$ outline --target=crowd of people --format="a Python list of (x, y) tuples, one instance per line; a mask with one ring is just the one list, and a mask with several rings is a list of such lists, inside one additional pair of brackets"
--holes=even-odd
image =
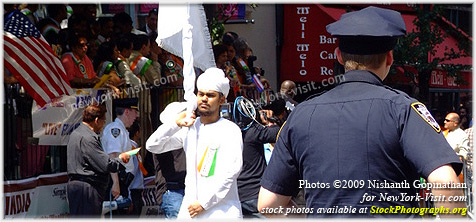
[[(114, 93), (113, 110), (114, 121), (106, 125), (97, 123), (92, 131), (101, 136), (99, 145), (112, 161), (133, 147), (143, 147), (146, 141), (141, 141), (140, 131), (147, 131), (145, 139), (162, 123), (168, 122), (170, 117), (158, 117), (168, 101), (159, 101), (158, 80), (162, 77), (173, 76), (172, 81), (167, 81), (167, 86), (181, 87), (183, 80), (182, 70), (183, 60), (161, 48), (156, 44), (157, 32), (157, 8), (150, 10), (145, 20), (145, 26), (138, 29), (133, 28), (131, 17), (125, 12), (116, 14), (112, 17), (96, 17), (96, 4), (47, 4), (45, 18), (39, 18), (35, 12), (38, 8), (37, 4), (11, 5), (6, 6), (5, 16), (17, 9), (27, 16), (47, 41), (65, 69), (69, 83), (74, 88), (106, 88)], [(79, 160), (79, 156), (71, 156), (69, 152), (87, 149), (87, 145), (77, 142), (83, 139), (73, 139), (68, 146), (68, 172), (70, 176), (70, 184), (76, 188), (67, 190), (71, 216), (96, 215), (102, 210), (96, 209), (102, 201), (114, 200), (126, 198), (132, 199), (132, 207), (116, 212), (121, 215), (139, 215), (142, 204), (140, 198), (140, 190), (144, 188), (144, 176), (155, 175), (157, 201), (165, 218), (177, 217), (185, 193), (186, 157), (184, 150), (180, 149), (153, 154), (145, 151), (145, 157), (138, 155), (131, 158), (122, 171), (118, 169), (100, 168), (90, 162), (94, 159)], [(265, 167), (263, 144), (273, 143), (278, 131), (286, 116), (284, 102), (277, 103), (268, 99), (265, 103), (261, 103), (261, 95), (252, 80), (253, 75), (260, 77), (264, 71), (252, 65), (255, 58), (247, 41), (230, 31), (223, 37), (223, 43), (213, 47), (217, 67), (221, 70), (230, 87), (226, 94), (226, 101), (233, 102), (237, 97), (242, 96), (253, 100), (264, 115), (259, 116), (259, 125), (253, 127), (244, 139), (245, 169), (241, 174), (241, 162), (236, 162), (235, 179), (240, 175), (239, 185), (235, 184), (235, 191), (240, 190), (240, 195), (244, 202), (254, 200), (250, 213), (256, 213), (257, 196), (259, 188), (259, 179)], [(101, 105), (93, 104), (84, 111), (87, 117), (92, 110), (105, 108)], [(142, 87), (144, 84), (149, 91), (126, 91), (128, 87)], [(241, 215), (241, 206), (239, 200), (235, 206), (235, 216)], [(110, 172), (110, 182), (102, 177), (90, 176)], [(262, 78), (265, 90), (269, 93), (271, 88), (266, 79)], [(146, 117), (139, 115), (139, 107), (146, 107)], [(237, 142), (242, 140), (240, 130), (235, 130)], [(93, 196), (95, 201), (92, 206), (84, 199)], [(4, 76), (12, 79), (10, 83), (14, 83), (14, 77), (5, 72)], [(96, 113), (99, 123), (103, 120), (101, 113)], [(78, 172), (75, 168), (81, 166), (87, 172)], [(92, 123), (83, 120), (83, 124), (89, 127)], [(259, 171), (254, 170), (255, 164), (259, 164)], [(263, 135), (255, 137), (261, 130)], [(239, 153), (242, 149), (232, 149)], [(202, 120), (207, 118), (201, 113)], [(99, 137), (93, 136), (94, 142)], [(90, 186), (96, 189), (94, 193)], [(272, 131), (268, 132), (268, 125)]]
[[(68, 14), (67, 4), (46, 4), (47, 16), (42, 20), (30, 15), (36, 5), (6, 7), (6, 13), (18, 8), (32, 20), (60, 59), (72, 88), (107, 88), (118, 97), (113, 102), (115, 120), (105, 126), (105, 107), (100, 104), (92, 104), (84, 109), (82, 124), (71, 135), (67, 148), (68, 174), (70, 178), (67, 191), (71, 217), (101, 217), (103, 201), (130, 199), (132, 204), (114, 213), (120, 216), (140, 216), (143, 203), (141, 195), (145, 177), (154, 175), (157, 200), (164, 218), (263, 218), (267, 208), (303, 205), (314, 208), (338, 206), (371, 206), (357, 202), (370, 190), (344, 191), (337, 189), (306, 189), (305, 196), (299, 180), (329, 182), (339, 179), (373, 179), (393, 181), (414, 180), (421, 176), (429, 182), (457, 182), (462, 162), (472, 157), (472, 122), (467, 109), (462, 117), (453, 112), (446, 116), (443, 129), (427, 112), (424, 105), (396, 90), (385, 88), (382, 84), (393, 62), (392, 50), (398, 37), (406, 34), (398, 13), (375, 8), (365, 9), (351, 15), (356, 17), (349, 20), (340, 20), (328, 26), (328, 32), (339, 38), (339, 47), (336, 51), (338, 61), (345, 66), (347, 80), (330, 91), (300, 104), (293, 99), (296, 94), (296, 84), (289, 80), (283, 81), (277, 94), (272, 91), (269, 82), (263, 77), (264, 71), (252, 64), (256, 59), (247, 41), (234, 32), (226, 32), (221, 43), (212, 47), (217, 67), (197, 72), (197, 109), (191, 113), (185, 102), (160, 100), (161, 77), (174, 77), (165, 86), (181, 88), (183, 80), (183, 60), (156, 45), (158, 9), (149, 10), (144, 27), (135, 30), (130, 16), (124, 12), (108, 17), (96, 17), (96, 4), (70, 5), (73, 14)], [(257, 115), (244, 117), (246, 128), (221, 116), (221, 105), (234, 102), (239, 96), (251, 100)], [(363, 25), (352, 22), (375, 13), (383, 18)], [(368, 26), (381, 27), (388, 23), (397, 24), (386, 30), (377, 28), (373, 37), (366, 37)], [(143, 86), (148, 89), (124, 94), (126, 88)], [(146, 152), (130, 156), (127, 151), (145, 147)], [(411, 193), (415, 190), (391, 189), (390, 194)], [(459, 195), (457, 189), (448, 194), (435, 189), (434, 194)], [(368, 212), (343, 216), (372, 216)], [(385, 207), (394, 203), (380, 202), (374, 204)], [(406, 207), (415, 207), (419, 203), (405, 202)], [(320, 215), (311, 213), (310, 216), (339, 216), (331, 214)], [(352, 26), (359, 26), (360, 30), (348, 29)], [(466, 127), (466, 133), (459, 127)]]

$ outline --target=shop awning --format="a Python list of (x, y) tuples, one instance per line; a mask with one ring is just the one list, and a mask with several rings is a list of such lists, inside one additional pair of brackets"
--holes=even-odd
[[(454, 49), (457, 53), (459, 51), (458, 47), (458, 43), (456, 38), (452, 36), (447, 34), (444, 28), (440, 26), (440, 28), (442, 31), (443, 35), (448, 35), (448, 37), (440, 44), (436, 46), (437, 50), (436, 51), (435, 57), (440, 58), (444, 57), (445, 52), (449, 52), (450, 49)], [(405, 22), (407, 30), (407, 33), (414, 32), (416, 31), (416, 26), (412, 22), (416, 19), (416, 15), (402, 14), (402, 16)], [(464, 57), (456, 58), (451, 60), (443, 61), (439, 64), (453, 64), (472, 65), (472, 57)], [(456, 27), (444, 19), (441, 22), (445, 25), (451, 26), (456, 29)], [(469, 38), (472, 42), (472, 38), (467, 35), (468, 34), (462, 33)]]

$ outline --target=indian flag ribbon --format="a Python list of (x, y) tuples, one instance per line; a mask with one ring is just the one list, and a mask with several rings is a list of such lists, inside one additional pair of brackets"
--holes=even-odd
[(244, 70), (249, 71), (250, 70), (246, 63), (243, 59), (239, 58), (238, 61), (240, 65), (241, 65)]
[(199, 164), (198, 165), (197, 169), (202, 176), (206, 177), (213, 176), (216, 164), (217, 153), (217, 149), (207, 147), (201, 160)]
[(135, 75), (138, 75), (143, 76), (148, 67), (152, 64), (152, 60), (142, 56), (138, 56), (133, 62), (131, 66), (131, 69)]

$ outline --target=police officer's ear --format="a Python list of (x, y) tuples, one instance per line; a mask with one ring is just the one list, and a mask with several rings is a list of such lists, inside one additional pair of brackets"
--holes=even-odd
[(392, 65), (394, 61), (393, 56), (393, 50), (391, 50), (387, 52), (386, 57), (386, 66), (390, 66)]
[(338, 46), (335, 50), (335, 52), (334, 52), (337, 58), (338, 62), (342, 65), (344, 65), (343, 59), (342, 58), (341, 51), (339, 47)]

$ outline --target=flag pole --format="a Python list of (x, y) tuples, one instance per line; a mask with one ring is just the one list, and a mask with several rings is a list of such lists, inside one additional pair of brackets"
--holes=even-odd
[(184, 81), (183, 82), (184, 94), (184, 98), (187, 102), (187, 114), (186, 121), (190, 120), (192, 113), (197, 107), (196, 95), (194, 94), (196, 73), (195, 75), (193, 63), (194, 60), (192, 48), (193, 39), (192, 26), (189, 21), (190, 17), (190, 4), (187, 4), (187, 17), (182, 30), (182, 45), (184, 65), (183, 68)]

